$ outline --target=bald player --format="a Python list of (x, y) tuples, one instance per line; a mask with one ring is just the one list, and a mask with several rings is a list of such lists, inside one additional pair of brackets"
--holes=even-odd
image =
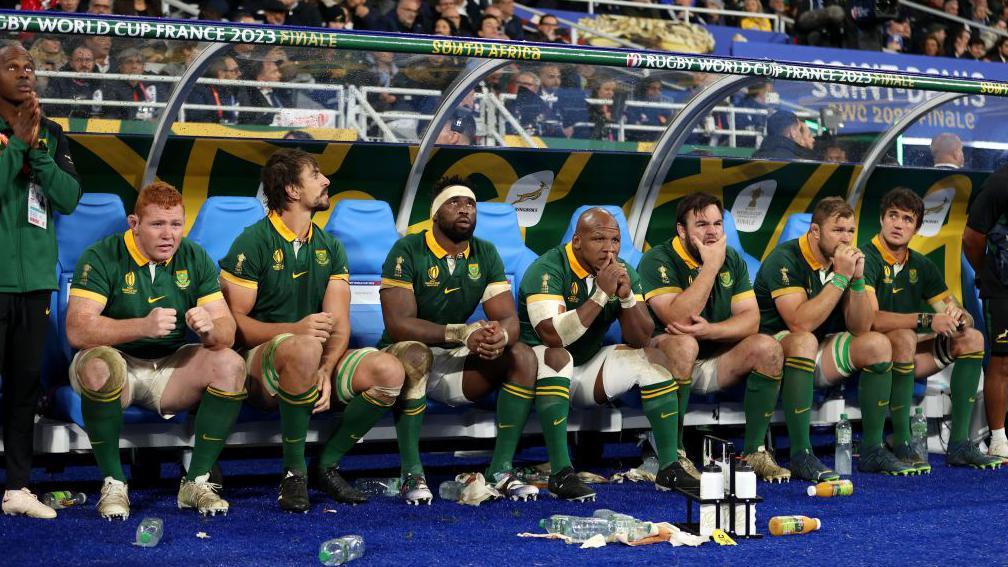
[[(581, 408), (592, 408), (606, 405), (635, 386), (639, 387), (643, 407), (654, 432), (660, 468), (656, 477), (656, 487), (662, 491), (677, 488), (697, 491), (700, 483), (686, 472), (678, 456), (679, 386), (668, 369), (669, 361), (660, 350), (647, 346), (655, 326), (644, 303), (639, 278), (635, 270), (619, 258), (620, 232), (616, 219), (602, 208), (592, 208), (580, 215), (571, 241), (547, 251), (528, 268), (521, 283), (519, 306), (523, 340), (532, 346), (537, 358), (536, 408), (547, 444), (552, 472), (548, 489), (557, 497), (572, 500), (594, 499), (596, 493), (577, 479), (569, 457), (566, 441), (568, 411), (571, 405)], [(612, 323), (619, 320), (623, 333), (624, 344), (602, 346), (603, 338)]]
[[(399, 356), (407, 372), (407, 383), (397, 413), (397, 432), (401, 455), (402, 497), (409, 504), (431, 503), (432, 495), (427, 487), (419, 454), (419, 437), (427, 397), (450, 406), (466, 406), (497, 390), (497, 436), (492, 460), (485, 472), (490, 483), (507, 499), (536, 500), (538, 488), (520, 481), (514, 473), (512, 460), (533, 403), (536, 371), (535, 358), (529, 346), (519, 341), (519, 326), (512, 293), (499, 253), (492, 243), (473, 236), (477, 220), (476, 200), (469, 180), (454, 176), (438, 180), (432, 188), (431, 229), (404, 237), (395, 243), (384, 262), (380, 295), (386, 329), (378, 345)], [(465, 323), (481, 304), (488, 320)]]

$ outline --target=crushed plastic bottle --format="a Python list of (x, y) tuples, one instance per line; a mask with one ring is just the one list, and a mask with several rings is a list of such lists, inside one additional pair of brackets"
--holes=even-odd
[(365, 549), (364, 539), (358, 535), (348, 535), (324, 541), (320, 546), (318, 554), (319, 561), (325, 565), (331, 566), (336, 565), (342, 565), (348, 562), (363, 556)]
[(163, 535), (163, 523), (162, 519), (154, 517), (146, 517), (140, 523), (136, 531), (136, 537), (134, 545), (142, 547), (154, 547), (158, 545)]
[(395, 497), (399, 496), (401, 484), (401, 478), (397, 477), (390, 477), (388, 478), (363, 478), (357, 479), (354, 483), (354, 488), (363, 493), (370, 496), (376, 496)]

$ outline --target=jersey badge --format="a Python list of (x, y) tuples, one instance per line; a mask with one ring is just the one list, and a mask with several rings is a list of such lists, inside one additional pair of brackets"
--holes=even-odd
[(469, 263), (468, 266), (468, 277), (472, 280), (478, 280), (480, 277), (480, 268), (478, 263)]
[(188, 288), (191, 282), (189, 277), (188, 270), (177, 270), (175, 273), (175, 281), (176, 285), (179, 289), (184, 290)]
[(790, 285), (790, 281), (787, 267), (781, 267), (780, 270), (781, 280), (783, 285)]
[(918, 283), (918, 274), (916, 269), (909, 269), (908, 274), (909, 279), (909, 283), (914, 284)]
[(567, 299), (568, 302), (572, 303), (576, 303), (579, 297), (578, 295), (579, 289), (578, 283), (576, 281), (571, 283), (570, 293)]
[(541, 280), (541, 288), (540, 292), (543, 294), (549, 294), (549, 274), (543, 274)]
[(891, 275), (891, 268), (887, 265), (883, 267), (884, 276), (883, 283), (886, 284), (891, 284), (893, 281)]
[(728, 271), (724, 271), (719, 274), (719, 279), (722, 286), (726, 288), (730, 288), (733, 283), (732, 273)]
[(660, 265), (658, 269), (661, 282), (665, 284), (669, 284), (670, 280), (668, 274), (668, 270), (666, 266)]
[(428, 277), (428, 281), (424, 283), (428, 287), (438, 287), (440, 284), (439, 279), (438, 281), (439, 270), (438, 266), (432, 266), (427, 270)]
[(86, 286), (88, 282), (89, 274), (93, 267), (87, 263), (82, 267), (80, 280), (78, 285)]
[(318, 264), (323, 266), (329, 264), (330, 260), (329, 254), (328, 250), (321, 249), (319, 250), (315, 250), (315, 259)]
[(125, 274), (124, 279), (125, 287), (122, 288), (122, 293), (129, 295), (137, 294), (137, 290), (135, 286), (136, 282), (136, 277), (135, 272), (132, 271)]
[(394, 277), (398, 279), (402, 279), (402, 265), (405, 259), (401, 256), (396, 257), (396, 262), (394, 270)]
[(243, 253), (239, 253), (236, 258), (235, 271), (235, 275), (241, 275), (243, 268), (243, 264), (246, 259), (246, 255)]
[(283, 251), (278, 248), (273, 251), (273, 257), (274, 263), (272, 267), (275, 271), (282, 271), (284, 268), (284, 258)]

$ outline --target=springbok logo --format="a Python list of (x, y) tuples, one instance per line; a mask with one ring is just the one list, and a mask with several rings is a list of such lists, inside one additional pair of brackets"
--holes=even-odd
[(554, 180), (554, 171), (544, 170), (527, 175), (517, 180), (509, 189), (505, 200), (514, 207), (518, 217), (518, 222), (521, 227), (527, 227), (537, 225), (541, 218)]
[(546, 184), (541, 181), (537, 190), (531, 192), (518, 194), (518, 199), (512, 202), (512, 206), (528, 201), (534, 200), (540, 197), (547, 188)]

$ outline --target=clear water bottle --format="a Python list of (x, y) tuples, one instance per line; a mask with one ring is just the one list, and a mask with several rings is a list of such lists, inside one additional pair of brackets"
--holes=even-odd
[(461, 497), (462, 490), (465, 488), (465, 484), (456, 480), (449, 480), (441, 483), (439, 487), (439, 494), (441, 499), (451, 501), (458, 501)]
[(154, 547), (158, 545), (163, 535), (163, 523), (162, 519), (154, 517), (147, 517), (142, 520), (137, 529), (134, 545), (144, 547)]
[(363, 556), (365, 550), (364, 539), (358, 535), (349, 535), (328, 540), (322, 543), (319, 549), (318, 557), (319, 561), (325, 565), (341, 565)]
[(928, 439), (928, 424), (922, 407), (917, 407), (910, 421), (911, 439), (911, 447), (920, 459), (927, 460), (928, 456), (928, 449), (927, 445)]
[(835, 462), (834, 467), (836, 473), (842, 475), (850, 475), (852, 471), (852, 430), (850, 422), (846, 413), (843, 413), (840, 420), (836, 426)]
[(643, 471), (648, 472), (652, 474), (657, 474), (659, 467), (659, 462), (656, 456), (652, 454), (648, 454), (644, 459), (642, 464), (639, 468)]
[(86, 501), (86, 495), (83, 493), (73, 493), (69, 491), (56, 491), (45, 493), (41, 499), (42, 503), (56, 510), (63, 509), (71, 506), (84, 504)]
[(621, 533), (629, 535), (640, 522), (635, 518), (631, 516), (606, 509), (598, 509), (593, 513), (593, 517), (609, 521), (610, 533)]
[(363, 478), (357, 479), (354, 483), (354, 488), (367, 495), (372, 496), (377, 496), (394, 497), (399, 495), (401, 484), (401, 478), (397, 477), (391, 477), (389, 478)]
[(574, 542), (582, 542), (591, 538), (597, 535), (609, 536), (611, 532), (610, 521), (599, 518), (590, 518), (574, 517), (570, 521), (567, 527), (567, 532), (560, 532), (571, 537)]

